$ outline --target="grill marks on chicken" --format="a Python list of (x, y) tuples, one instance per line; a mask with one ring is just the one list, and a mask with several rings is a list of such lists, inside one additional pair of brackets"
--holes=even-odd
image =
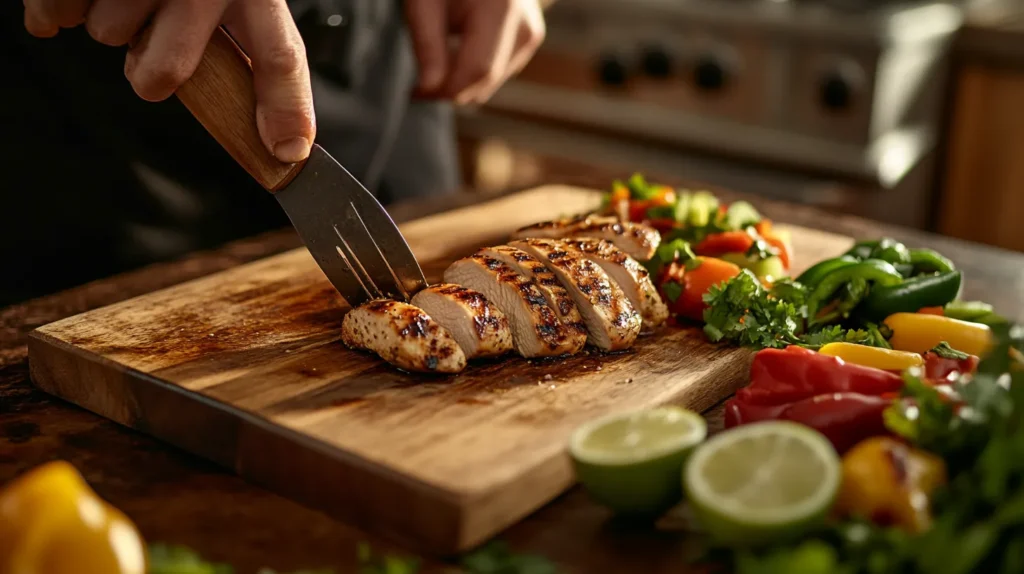
[(557, 240), (532, 238), (510, 242), (510, 246), (518, 248), (549, 264), (551, 270), (573, 297), (589, 332), (588, 342), (601, 349), (609, 351), (625, 349), (631, 346), (639, 334), (642, 324), (640, 315), (618, 285), (612, 281), (600, 266)]
[(466, 356), (450, 332), (422, 310), (410, 304), (388, 299), (378, 299), (367, 302), (348, 312), (342, 322), (341, 335), (342, 341), (351, 348), (372, 351), (388, 362), (400, 368), (413, 372), (458, 373), (466, 367)]
[(480, 292), (455, 284), (443, 283), (425, 288), (414, 295), (411, 300), (411, 304), (421, 309), (450, 332), (468, 358), (500, 356), (514, 349), (509, 322), (506, 316)]
[(655, 228), (637, 223), (620, 221), (617, 217), (588, 215), (580, 217), (564, 218), (536, 224), (521, 228), (512, 234), (512, 239), (542, 238), (553, 239), (576, 238), (589, 238), (606, 239), (635, 259), (645, 261), (653, 256), (661, 240), (660, 234)]
[(476, 254), (493, 258), (500, 261), (525, 277), (533, 281), (544, 295), (549, 305), (556, 313), (561, 321), (569, 328), (585, 335), (587, 330), (579, 311), (572, 297), (566, 289), (542, 261), (522, 250), (508, 245), (502, 245), (479, 250)]
[(349, 347), (371, 351), (402, 369), (419, 372), (457, 373), (466, 367), (467, 359), (500, 356), (513, 350), (526, 358), (578, 354), (587, 343), (607, 352), (630, 348), (643, 330), (650, 331), (664, 323), (669, 314), (646, 269), (637, 261), (650, 259), (661, 241), (658, 231), (645, 225), (620, 221), (614, 217), (590, 215), (544, 222), (517, 230), (509, 244), (482, 248), (473, 255), (454, 262), (444, 272), (443, 283), (423, 288), (408, 303), (377, 299), (350, 311), (342, 323), (342, 339)]
[(465, 286), (481, 293), (508, 317), (514, 345), (518, 353), (525, 357), (556, 356), (577, 353), (586, 342), (586, 335), (571, 329), (562, 323), (536, 284), (497, 259), (480, 255), (475, 255), (455, 261), (444, 273), (444, 281)]
[(607, 240), (587, 238), (561, 240), (563, 244), (580, 253), (601, 267), (615, 283), (619, 285), (635, 308), (641, 313), (644, 328), (650, 330), (662, 325), (669, 316), (669, 310), (661, 298), (647, 270), (633, 258)]

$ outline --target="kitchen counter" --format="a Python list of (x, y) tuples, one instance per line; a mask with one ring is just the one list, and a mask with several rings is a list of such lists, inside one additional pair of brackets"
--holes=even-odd
[[(32, 301), (0, 311), (0, 484), (48, 460), (59, 458), (72, 462), (101, 496), (128, 513), (147, 540), (189, 545), (210, 559), (232, 563), (238, 572), (253, 572), (263, 566), (285, 571), (306, 567), (333, 566), (340, 572), (354, 571), (357, 544), (366, 541), (381, 551), (403, 553), (403, 548), (381, 540), (245, 482), (212, 465), (148, 437), (46, 395), (29, 385), (25, 335), (33, 328), (75, 314), (281, 252), (301, 245), (292, 230), (282, 230), (236, 242), (214, 251), (195, 254), (180, 261), (159, 264)], [(515, 550), (542, 554), (561, 564), (569, 572), (679, 572), (686, 538), (670, 529), (647, 533), (615, 524), (604, 509), (592, 503), (576, 488), (501, 535)], [(725, 200), (748, 199), (774, 220), (858, 236), (889, 235), (913, 245), (929, 245), (953, 259), (966, 274), (965, 298), (987, 300), (1006, 316), (1024, 322), (1024, 255), (912, 231), (887, 227), (854, 218), (828, 218), (817, 210), (720, 192)], [(391, 211), (400, 222), (493, 196), (466, 192), (426, 206), (419, 204), (396, 206)], [(600, 174), (571, 182), (604, 187), (614, 174)], [(721, 426), (717, 409), (708, 413), (713, 428)], [(429, 562), (421, 572), (442, 571), (440, 563)]]

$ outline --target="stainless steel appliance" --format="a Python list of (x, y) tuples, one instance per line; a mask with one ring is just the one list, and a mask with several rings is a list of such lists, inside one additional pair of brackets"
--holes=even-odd
[(960, 6), (953, 3), (809, 0), (560, 0), (548, 12), (548, 39), (525, 71), (504, 87), (484, 109), (463, 111), (459, 124), (464, 133), (502, 137), (517, 145), (571, 158), (632, 165), (784, 199), (819, 205), (904, 225), (928, 226), (938, 137), (941, 132), (949, 47), (962, 19)]

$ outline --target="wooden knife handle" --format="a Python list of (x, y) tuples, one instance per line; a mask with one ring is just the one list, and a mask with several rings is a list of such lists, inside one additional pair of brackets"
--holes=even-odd
[(303, 167), (304, 162), (292, 164), (284, 163), (275, 158), (263, 143), (258, 132), (256, 117), (256, 101), (250, 60), (223, 28), (217, 27), (195, 72), (175, 93), (192, 114), (234, 159), (267, 190), (273, 192), (285, 187)]

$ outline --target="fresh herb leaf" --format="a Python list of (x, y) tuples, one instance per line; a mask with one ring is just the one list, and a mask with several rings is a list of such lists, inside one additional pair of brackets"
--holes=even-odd
[(799, 342), (797, 335), (802, 319), (797, 308), (791, 303), (770, 295), (750, 269), (745, 269), (729, 280), (711, 287), (703, 298), (708, 307), (704, 313), (705, 333), (712, 342), (728, 340), (745, 347), (762, 348), (772, 347), (779, 348)]
[(681, 285), (674, 281), (667, 281), (661, 285), (662, 290), (669, 301), (673, 303), (681, 296), (683, 289)]
[(962, 360), (967, 359), (971, 356), (966, 353), (957, 350), (951, 347), (946, 341), (942, 341), (928, 352), (934, 353), (940, 357), (945, 359)]
[(468, 574), (558, 574), (559, 570), (554, 564), (547, 559), (538, 555), (513, 553), (505, 544), (499, 541), (495, 541), (463, 557), (461, 564)]
[(807, 289), (798, 282), (785, 278), (775, 283), (771, 290), (766, 289), (750, 270), (743, 270), (738, 276), (710, 288), (704, 299), (708, 306), (704, 313), (705, 333), (712, 342), (725, 340), (744, 346), (758, 349), (771, 347), (780, 348), (789, 345), (798, 345), (815, 349), (832, 342), (847, 342), (886, 348), (891, 348), (878, 327), (869, 323), (861, 329), (848, 329), (838, 325), (814, 325), (807, 331)]
[(233, 574), (234, 570), (229, 565), (210, 562), (203, 559), (198, 553), (184, 546), (155, 543), (148, 546), (149, 574)]
[(357, 557), (359, 564), (359, 574), (416, 574), (421, 567), (418, 559), (387, 554), (383, 555), (375, 554), (369, 544), (364, 542), (357, 547)]

